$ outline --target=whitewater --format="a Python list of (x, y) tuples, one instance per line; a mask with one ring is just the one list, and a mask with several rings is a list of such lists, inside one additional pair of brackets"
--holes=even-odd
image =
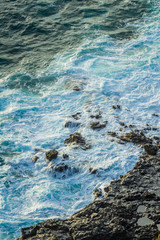
[[(19, 19), (17, 26), (13, 27), (13, 22), (9, 26), (9, 30), (13, 33), (7, 43), (8, 34), (4, 30), (0, 47), (1, 56), (0, 93), (0, 228), (0, 239), (11, 240), (20, 236), (20, 229), (44, 220), (54, 218), (65, 218), (79, 210), (94, 200), (93, 190), (97, 188), (103, 189), (114, 179), (132, 169), (143, 150), (131, 143), (120, 144), (107, 133), (123, 131), (122, 125), (134, 125), (137, 129), (144, 130), (146, 135), (160, 137), (160, 25), (160, 6), (158, 1), (119, 1), (107, 0), (84, 3), (80, 1), (48, 1), (31, 1), (29, 16), (26, 21), (29, 30), (23, 28), (23, 19)], [(64, 144), (65, 139), (75, 132), (81, 133), (88, 145), (88, 149), (83, 149), (78, 146)], [(25, 6), (25, 1), (16, 1), (7, 8), (2, 1), (5, 18), (13, 10), (17, 9), (21, 17), (20, 9), (27, 13), (29, 6)], [(55, 148), (58, 152), (58, 156), (52, 163), (46, 160), (45, 151)], [(70, 167), (70, 171), (54, 172), (52, 165), (65, 164)], [(103, 129), (95, 130), (90, 127), (92, 122), (97, 121), (95, 116), (99, 116), (98, 122), (107, 124)], [(55, 33), (42, 31), (48, 23), (52, 24)], [(37, 162), (32, 161), (35, 155), (39, 158)], [(96, 174), (91, 174), (91, 169), (96, 169)], [(35, 19), (34, 26), (30, 26), (32, 20)], [(63, 154), (70, 155), (64, 159)], [(32, 35), (40, 31), (40, 35)], [(23, 39), (24, 46), (19, 42)], [(14, 48), (14, 54), (9, 51)], [(13, 37), (17, 38), (14, 43)]]

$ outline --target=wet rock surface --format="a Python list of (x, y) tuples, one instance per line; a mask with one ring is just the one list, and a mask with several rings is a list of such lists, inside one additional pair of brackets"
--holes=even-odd
[(121, 109), (120, 105), (113, 105), (112, 108), (115, 109)]
[(63, 159), (69, 158), (69, 155), (64, 153), (62, 156)]
[(67, 177), (72, 176), (72, 175), (77, 173), (79, 172), (79, 168), (75, 166), (69, 165), (71, 164), (66, 164), (62, 162), (61, 163), (55, 164), (51, 163), (53, 164), (49, 165), (48, 170), (48, 172), (50, 172), (54, 178), (65, 179)]
[(72, 118), (74, 118), (75, 120), (79, 120), (81, 118), (81, 114), (82, 113), (78, 112), (74, 114), (73, 113)]
[(86, 143), (85, 139), (84, 139), (80, 133), (76, 132), (74, 134), (70, 134), (69, 138), (66, 138), (64, 142), (66, 145), (72, 144), (75, 145), (80, 145), (84, 146)]
[[(160, 214), (160, 155), (158, 150), (155, 156), (144, 154), (136, 164), (134, 168), (125, 175), (120, 177), (120, 179), (112, 181), (110, 185), (104, 188), (105, 195), (101, 200), (97, 200), (90, 204), (86, 207), (69, 218), (64, 220), (57, 219), (53, 220), (49, 220), (32, 226), (27, 228), (22, 228), (22, 235), (18, 240), (26, 239), (30, 240), (41, 239), (46, 239), (85, 240), (91, 239), (98, 240), (107, 240), (105, 239), (114, 240), (150, 240), (159, 234)], [(101, 190), (97, 189), (95, 192), (95, 196), (99, 197)]]
[(64, 126), (64, 127), (69, 128), (77, 127), (80, 126), (81, 123), (77, 122), (69, 121), (67, 121)]
[(94, 129), (92, 130), (99, 129), (100, 130), (101, 129), (105, 127), (106, 127), (107, 121), (106, 121), (102, 123), (98, 122), (100, 121), (94, 121), (96, 122), (92, 122), (90, 125), (90, 128)]
[(52, 160), (57, 158), (58, 152), (57, 150), (53, 149), (54, 150), (50, 150), (46, 152), (46, 158), (47, 160), (52, 161)]
[(119, 139), (126, 142), (133, 142), (135, 144), (139, 144), (152, 143), (152, 140), (146, 137), (144, 133), (141, 131), (137, 129), (136, 129), (132, 131), (129, 131), (131, 132), (124, 134), (126, 135), (119, 136)]

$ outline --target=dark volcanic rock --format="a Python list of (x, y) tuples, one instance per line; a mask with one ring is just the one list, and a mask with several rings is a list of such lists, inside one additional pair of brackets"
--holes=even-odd
[[(97, 200), (87, 206), (66, 220), (55, 219), (46, 221), (27, 228), (22, 228), (22, 236), (18, 239), (36, 240), (40, 239), (75, 240), (152, 240), (156, 235), (158, 237), (160, 220), (160, 167), (160, 155), (150, 156), (146, 154), (140, 161), (136, 163), (135, 167), (125, 175), (118, 180), (112, 181), (110, 185), (105, 188), (106, 195), (101, 200)], [(100, 197), (100, 192), (96, 190), (96, 192)]]
[(97, 169), (89, 168), (89, 172), (92, 174), (95, 174), (99, 171)]
[(135, 144), (139, 144), (141, 145), (147, 143), (152, 143), (152, 140), (146, 137), (143, 132), (136, 129), (137, 130), (134, 130), (130, 132), (125, 134), (126, 135), (120, 136), (119, 135), (119, 139), (123, 141), (129, 142), (133, 142)]
[(91, 115), (90, 118), (96, 118), (97, 119), (102, 118), (102, 116), (100, 112), (99, 114)]
[(69, 158), (69, 155), (68, 154), (64, 154), (62, 155), (63, 159)]
[(79, 168), (78, 167), (66, 164), (63, 162), (58, 164), (54, 165), (56, 164), (51, 164), (49, 167), (48, 172), (52, 174), (53, 177), (61, 179), (65, 179), (66, 177), (71, 176), (74, 174), (79, 172)]
[(55, 167), (55, 171), (62, 172), (68, 169), (68, 165), (67, 165), (63, 163), (59, 164), (58, 163)]
[(121, 108), (120, 105), (113, 105), (112, 108), (115, 109), (120, 109)]
[(82, 113), (78, 112), (72, 115), (72, 116), (75, 120), (79, 120), (81, 116), (81, 114)]
[(147, 144), (143, 146), (146, 152), (150, 155), (156, 155), (158, 150), (158, 147), (151, 144)]
[(100, 188), (96, 188), (95, 190), (94, 188), (93, 194), (95, 198), (96, 199), (102, 196), (102, 190)]
[(86, 144), (85, 140), (80, 133), (76, 132), (75, 133), (70, 135), (68, 139), (67, 137), (64, 142), (64, 143), (68, 145), (68, 144), (72, 144), (75, 145), (73, 144), (81, 145), (82, 145), (82, 146)]
[(116, 137), (117, 135), (117, 133), (115, 132), (109, 131), (107, 134), (113, 137)]
[(102, 123), (101, 123), (98, 121), (94, 122), (93, 121), (90, 125), (90, 126), (93, 130), (97, 129), (101, 129), (105, 127), (107, 123), (107, 121), (106, 121)]
[(57, 150), (53, 149), (54, 150), (50, 150), (46, 152), (46, 159), (50, 161), (57, 158), (58, 152)]
[(159, 117), (159, 115), (154, 113), (151, 115), (154, 116)]

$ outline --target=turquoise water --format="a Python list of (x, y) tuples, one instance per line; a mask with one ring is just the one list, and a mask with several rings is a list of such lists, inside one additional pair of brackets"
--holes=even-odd
[[(17, 37), (16, 41), (11, 43), (6, 41), (7, 33), (3, 33), (2, 42), (9, 46), (1, 49), (3, 56), (0, 84), (0, 217), (0, 239), (10, 240), (20, 236), (20, 228), (51, 218), (66, 218), (94, 200), (92, 193), (95, 188), (102, 188), (109, 185), (110, 181), (125, 173), (132, 168), (142, 152), (140, 148), (129, 143), (124, 145), (119, 144), (107, 135), (107, 131), (119, 131), (120, 123), (133, 124), (140, 130), (150, 126), (152, 130), (145, 133), (149, 136), (160, 136), (160, 126), (159, 117), (153, 114), (159, 114), (160, 104), (160, 31), (159, 23), (160, 19), (160, 7), (158, 1), (104, 1), (83, 3), (82, 1), (36, 1), (30, 5), (29, 17), (24, 20), (15, 20), (27, 25), (17, 28), (11, 38)], [(83, 149), (64, 145), (65, 138), (76, 131), (80, 132), (91, 147), (85, 151)], [(55, 164), (64, 163), (71, 167), (68, 171), (61, 173), (55, 172), (52, 164), (46, 161), (44, 151), (53, 148), (59, 150), (58, 158), (54, 160)], [(23, 1), (17, 1), (8, 8), (2, 4), (6, 13), (19, 13), (19, 19), (24, 10), (28, 11)], [(90, 129), (90, 123), (94, 121), (90, 116), (101, 112), (100, 122), (108, 121), (106, 127), (99, 131)], [(53, 32), (41, 32), (41, 35), (33, 35), (42, 24), (45, 30), (49, 23), (54, 23)], [(80, 122), (78, 126), (65, 128), (66, 121)], [(11, 55), (8, 50), (17, 48), (17, 41), (19, 41), (19, 51)], [(98, 169), (98, 173), (94, 175), (89, 172), (90, 168)], [(77, 112), (81, 113), (77, 121), (71, 116)], [(36, 154), (39, 158), (36, 163), (32, 163), (32, 157)], [(13, 31), (13, 21), (10, 21), (8, 33)], [(69, 158), (64, 160), (62, 156), (63, 152), (69, 154)], [(37, 28), (30, 28), (31, 20), (35, 22)], [(113, 109), (113, 105), (120, 105), (120, 109)], [(28, 23), (30, 27), (28, 32), (24, 34)], [(76, 85), (80, 91), (73, 90)], [(23, 39), (24, 47), (20, 44)]]

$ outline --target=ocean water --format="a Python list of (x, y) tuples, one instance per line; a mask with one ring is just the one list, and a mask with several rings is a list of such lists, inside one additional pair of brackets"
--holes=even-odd
[[(106, 133), (110, 131), (120, 132), (121, 122), (134, 125), (139, 129), (144, 129), (147, 136), (155, 136), (160, 137), (160, 83), (160, 5), (158, 0), (103, 0), (99, 1), (61, 0), (31, 0), (27, 2), (22, 0), (1, 1), (0, 7), (0, 137), (0, 239), (5, 240), (16, 239), (20, 234), (21, 227), (25, 227), (50, 218), (66, 218), (94, 200), (93, 191), (96, 187), (102, 189), (112, 181), (132, 168), (143, 150), (131, 143), (120, 144)], [(73, 132), (79, 132), (91, 147), (87, 150), (74, 146), (65, 146), (64, 141)], [(105, 128), (98, 131), (90, 128), (90, 124), (98, 120), (90, 116), (101, 114), (100, 122), (108, 121)], [(57, 149), (59, 153), (57, 159), (50, 163), (45, 159), (45, 151), (51, 149)], [(69, 168), (63, 172), (56, 172), (54, 165), (65, 163)], [(32, 157), (36, 154), (39, 158), (37, 162), (33, 164)], [(97, 174), (91, 174), (89, 168), (97, 169)], [(65, 123), (69, 121), (74, 123), (70, 126), (65, 128)], [(70, 156), (66, 159), (61, 158), (64, 153)], [(78, 120), (74, 119), (72, 115), (77, 113)], [(121, 109), (114, 109), (118, 104)]]

